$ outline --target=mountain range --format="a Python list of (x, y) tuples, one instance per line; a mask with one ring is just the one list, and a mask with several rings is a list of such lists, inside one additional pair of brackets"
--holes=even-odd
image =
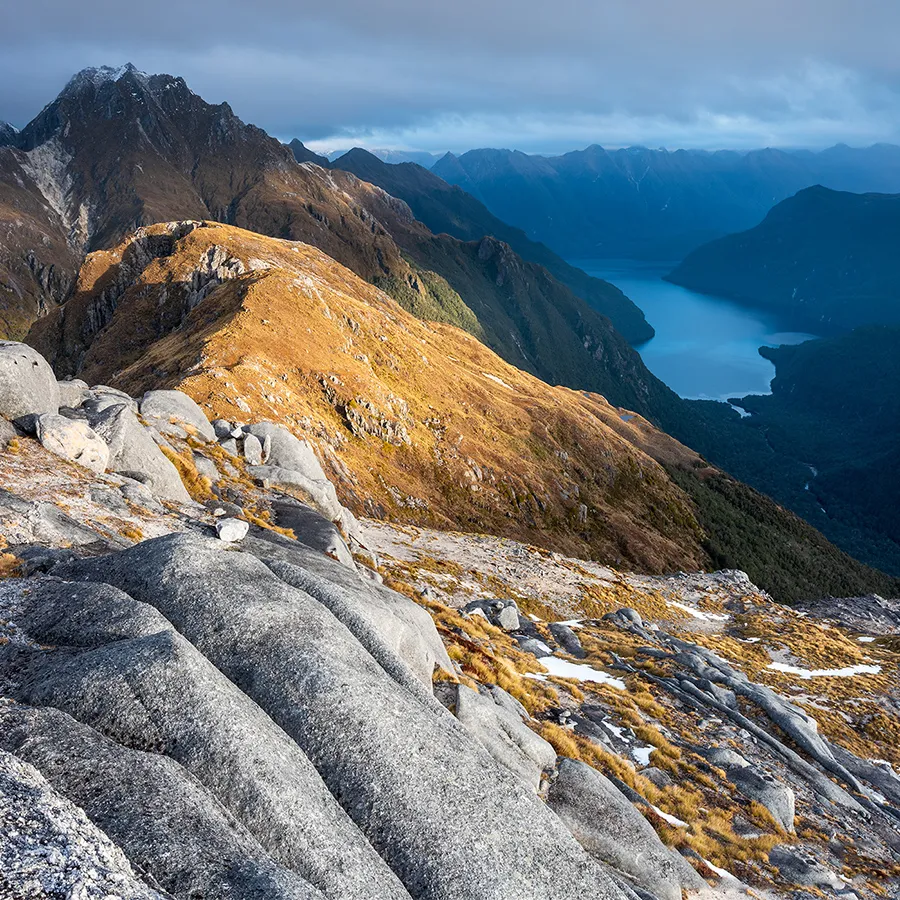
[(532, 156), (516, 151), (491, 149), (473, 150), (458, 156), (449, 153), (431, 167), (433, 172), (483, 202), (499, 218), (524, 230), (530, 239), (543, 242), (567, 259), (622, 258), (677, 260), (707, 241), (757, 225), (772, 206), (804, 188), (818, 184), (844, 191), (900, 192), (900, 148), (883, 144), (860, 150), (841, 145), (819, 152), (795, 152), (772, 149), (746, 151), (651, 150), (643, 147), (609, 150), (597, 145), (555, 157)]
[(667, 278), (700, 292), (723, 296), (776, 315), (780, 321), (817, 334), (831, 334), (871, 324), (895, 324), (900, 322), (900, 263), (896, 254), (900, 236), (900, 194), (838, 192), (819, 186), (803, 190), (775, 206), (758, 226), (745, 232), (727, 236), (692, 251)]
[[(19, 243), (4, 242), (0, 263), (6, 268), (7, 308), (23, 328), (36, 319), (33, 336), (61, 376), (78, 376), (104, 333), (120, 335), (112, 346), (120, 356), (103, 371), (120, 371), (135, 362), (150, 340), (161, 340), (180, 327), (190, 309), (161, 302), (145, 310), (132, 337), (109, 327), (133, 270), (143, 271), (146, 253), (165, 256), (174, 244), (164, 235), (133, 245), (120, 267), (105, 264), (98, 275), (93, 257), (76, 273), (86, 251), (111, 251), (133, 231), (155, 222), (218, 220), (259, 234), (311, 244), (393, 298), (407, 311), (428, 321), (461, 327), (518, 369), (549, 383), (600, 394), (611, 404), (642, 417), (728, 471), (737, 471), (755, 485), (786, 468), (782, 481), (800, 476), (796, 461), (774, 457), (763, 442), (750, 454), (756, 434), (747, 435), (732, 411), (684, 402), (652, 375), (609, 320), (593, 308), (605, 300), (621, 313), (631, 305), (620, 292), (600, 281), (585, 279), (546, 249), (495, 219), (483, 206), (414, 164), (389, 166), (361, 152), (343, 161), (383, 187), (348, 172), (297, 160), (289, 148), (236, 118), (226, 103), (213, 107), (191, 92), (181, 78), (143, 74), (129, 67), (80, 72), (0, 156), (12, 175), (0, 181), (5, 226)], [(802, 598), (804, 591), (851, 594), (884, 587), (892, 582), (844, 557), (772, 503), (723, 475), (702, 476), (683, 467), (672, 474), (695, 502), (709, 557), (721, 564), (747, 569), (759, 583), (784, 599)], [(776, 549), (788, 533), (807, 535), (797, 546), (798, 558), (781, 559)], [(539, 262), (524, 259), (505, 238), (585, 291), (593, 307)], [(756, 518), (757, 539), (743, 542), (748, 515)], [(412, 205), (442, 233), (435, 233), (413, 215)], [(34, 212), (22, 228), (23, 210)], [(208, 265), (218, 270), (215, 250)]]

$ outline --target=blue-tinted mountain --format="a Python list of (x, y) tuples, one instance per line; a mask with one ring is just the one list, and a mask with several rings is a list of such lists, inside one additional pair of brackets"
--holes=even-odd
[(900, 194), (859, 194), (839, 192), (818, 186), (804, 190), (774, 207), (761, 224), (747, 231), (722, 238), (696, 249), (668, 277), (672, 281), (702, 292), (726, 296), (772, 313), (804, 330), (822, 334), (838, 332), (869, 324), (900, 324)]
[(460, 156), (446, 154), (431, 170), (476, 197), (501, 219), (524, 230), (530, 239), (541, 241), (567, 259), (612, 258), (678, 259), (705, 242), (758, 224), (772, 206), (800, 190), (819, 183), (838, 190), (900, 192), (900, 148), (883, 144), (860, 150), (839, 146), (817, 153), (768, 149), (742, 153), (730, 151), (654, 150), (638, 147), (610, 151), (597, 145), (555, 157), (531, 156), (517, 151), (488, 149), (470, 151)]

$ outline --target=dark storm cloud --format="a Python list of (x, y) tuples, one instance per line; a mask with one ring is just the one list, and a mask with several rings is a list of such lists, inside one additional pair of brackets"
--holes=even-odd
[(277, 135), (341, 145), (357, 142), (438, 149), (496, 145), (553, 151), (590, 143), (701, 146), (816, 145), (842, 140), (853, 143), (900, 139), (900, 70), (895, 45), (900, 29), (900, 5), (894, 0), (679, 0), (457, 0), (453, 3), (404, 0), (331, 0), (327, 3), (279, 0), (187, 0), (167, 4), (0, 0), (0, 117), (21, 126), (58, 92), (72, 72), (87, 65), (134, 63), (144, 70), (182, 74), (195, 91), (212, 101), (228, 100), (240, 115)]

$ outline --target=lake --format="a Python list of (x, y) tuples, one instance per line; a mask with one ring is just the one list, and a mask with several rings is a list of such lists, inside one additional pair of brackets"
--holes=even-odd
[(701, 294), (662, 280), (662, 276), (674, 268), (675, 263), (651, 263), (600, 259), (571, 262), (590, 275), (605, 279), (620, 288), (643, 312), (656, 333), (654, 338), (636, 347), (648, 368), (683, 398), (723, 400), (747, 395), (769, 393), (775, 367), (757, 353), (757, 349), (764, 345), (796, 344), (817, 337), (811, 334), (781, 331), (777, 322), (763, 313), (742, 307), (726, 299)]

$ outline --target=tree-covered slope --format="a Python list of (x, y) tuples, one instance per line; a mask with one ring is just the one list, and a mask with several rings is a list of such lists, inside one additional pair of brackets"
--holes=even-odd
[(748, 231), (724, 237), (694, 250), (671, 274), (668, 279), (692, 289), (725, 296), (774, 313), (798, 327), (818, 333), (832, 333), (870, 324), (900, 323), (900, 194), (851, 194), (817, 186), (802, 191), (774, 207), (761, 224)]

